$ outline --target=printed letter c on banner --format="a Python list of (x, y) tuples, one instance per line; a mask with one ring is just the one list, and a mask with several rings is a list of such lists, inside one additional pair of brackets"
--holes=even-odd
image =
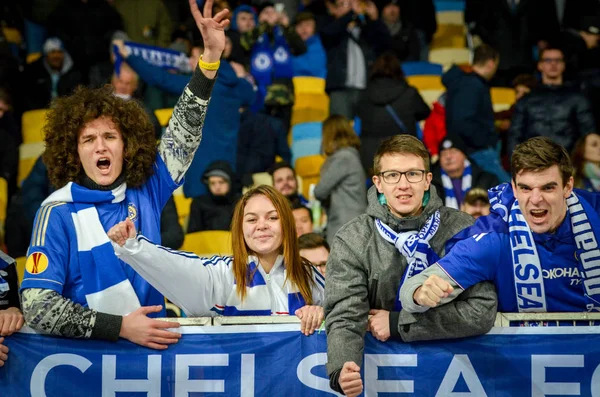
[(48, 258), (44, 253), (40, 252), (34, 252), (27, 259), (25, 267), (28, 273), (33, 274), (38, 274), (43, 273), (47, 269), (48, 265)]

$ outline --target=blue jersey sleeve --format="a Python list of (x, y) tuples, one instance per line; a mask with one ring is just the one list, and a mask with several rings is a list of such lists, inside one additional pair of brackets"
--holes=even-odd
[(470, 237), (455, 244), (450, 252), (444, 257), (438, 261), (438, 264), (461, 288), (466, 289), (482, 281), (494, 281), (497, 267), (501, 260), (502, 244), (501, 235), (496, 233), (482, 233)]
[(169, 172), (168, 169), (161, 156), (157, 153), (154, 165), (154, 173), (148, 180), (145, 185), (145, 187), (148, 191), (148, 193), (157, 207), (156, 208), (159, 214), (160, 214), (163, 208), (173, 193), (183, 182), (183, 179), (179, 185), (174, 181)]
[(21, 284), (21, 290), (32, 288), (50, 289), (62, 294), (66, 279), (70, 252), (70, 246), (75, 240), (69, 237), (69, 230), (73, 230), (74, 226), (66, 223), (70, 217), (69, 206), (64, 203), (52, 203), (39, 208), (34, 223), (30, 246), (28, 250), (27, 258), (23, 280)]

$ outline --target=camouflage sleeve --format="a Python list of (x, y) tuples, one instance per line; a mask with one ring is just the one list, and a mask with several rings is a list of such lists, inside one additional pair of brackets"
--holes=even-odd
[(38, 332), (71, 338), (94, 339), (100, 339), (114, 341), (118, 340), (122, 321), (122, 317), (98, 312), (80, 305), (62, 296), (53, 290), (36, 288), (30, 288), (22, 291), (22, 302), (23, 312), (27, 325)]
[(213, 86), (216, 79), (209, 79), (197, 67), (191, 79), (175, 106), (171, 118), (159, 145), (158, 150), (174, 182), (179, 183), (189, 167), (202, 138), (202, 130)]

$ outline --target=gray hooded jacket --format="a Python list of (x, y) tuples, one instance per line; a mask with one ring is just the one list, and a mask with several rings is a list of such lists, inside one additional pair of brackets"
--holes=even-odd
[(352, 361), (362, 367), (364, 344), (369, 309), (381, 309), (390, 311), (390, 335), (406, 342), (465, 337), (487, 333), (494, 324), (497, 307), (497, 297), (493, 285), (488, 282), (474, 285), (452, 302), (423, 313), (413, 314), (403, 311), (394, 313), (394, 304), (401, 279), (407, 266), (407, 261), (394, 246), (379, 235), (374, 223), (377, 217), (397, 232), (421, 229), (427, 220), (436, 210), (440, 210), (441, 224), (436, 234), (430, 241), (430, 245), (441, 258), (445, 253), (445, 244), (447, 240), (463, 229), (473, 224), (473, 218), (465, 213), (445, 207), (435, 191), (435, 187), (431, 184), (429, 201), (420, 215), (401, 219), (391, 214), (388, 208), (378, 202), (377, 191), (374, 185), (368, 192), (368, 204), (367, 213), (356, 218), (341, 228), (335, 237), (327, 265), (327, 278), (325, 290), (325, 303), (328, 356), (327, 369), (331, 379), (331, 387), (340, 391), (338, 381), (339, 373), (345, 361)]

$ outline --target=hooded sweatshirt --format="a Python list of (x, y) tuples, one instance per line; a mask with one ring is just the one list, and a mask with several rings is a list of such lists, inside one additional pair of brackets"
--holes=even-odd
[(435, 186), (430, 186), (430, 198), (420, 215), (399, 219), (385, 206), (379, 203), (377, 191), (373, 186), (368, 192), (368, 204), (367, 213), (356, 218), (341, 228), (335, 237), (327, 265), (326, 299), (325, 304), (328, 353), (327, 371), (330, 376), (332, 388), (339, 390), (338, 374), (345, 361), (353, 361), (362, 367), (364, 341), (369, 309), (381, 309), (390, 311), (390, 335), (406, 342), (425, 340), (456, 338), (482, 334), (490, 330), (495, 320), (497, 299), (493, 286), (489, 283), (476, 284), (464, 293), (468, 295), (460, 302), (454, 302), (415, 316), (403, 311), (394, 313), (395, 302), (400, 283), (407, 266), (407, 261), (392, 244), (383, 239), (375, 228), (375, 219), (379, 219), (397, 232), (421, 229), (429, 217), (439, 210), (441, 223), (437, 232), (430, 240), (431, 247), (442, 258), (445, 254), (446, 241), (463, 229), (473, 224), (473, 218), (467, 214), (445, 207), (435, 191)]
[[(233, 214), (233, 211), (239, 195), (233, 191), (234, 172), (227, 161), (215, 161), (208, 166), (203, 175), (202, 180), (208, 192), (192, 200), (187, 231), (189, 233), (208, 230), (230, 230), (230, 226)], [(216, 196), (211, 193), (208, 184), (208, 174), (215, 171), (218, 171), (227, 177), (224, 178), (229, 180), (230, 188), (229, 192), (223, 196)]]

